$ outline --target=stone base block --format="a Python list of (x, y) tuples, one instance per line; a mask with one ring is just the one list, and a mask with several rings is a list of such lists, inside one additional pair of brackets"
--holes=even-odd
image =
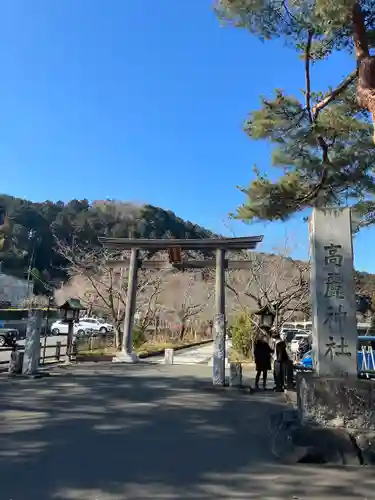
[(285, 411), (274, 415), (271, 419), (269, 428), (272, 440), (272, 452), (279, 459), (285, 463), (311, 463), (318, 464), (359, 465), (361, 461), (358, 451), (351, 438), (343, 429), (332, 429), (304, 423), (301, 419), (299, 411), (289, 410)]
[(242, 367), (241, 363), (230, 363), (229, 385), (233, 387), (241, 387), (242, 385)]
[(131, 364), (138, 363), (139, 359), (136, 353), (132, 352), (131, 353), (123, 352), (119, 352), (117, 355), (112, 358), (112, 362), (117, 363), (124, 363)]
[(10, 357), (9, 366), (8, 370), (9, 374), (21, 374), (22, 372), (24, 353), (20, 351), (15, 350), (11, 352)]
[(352, 432), (353, 439), (354, 438), (362, 459), (363, 465), (375, 465), (375, 432), (369, 431), (365, 432), (359, 431)]
[(309, 373), (297, 373), (296, 381), (297, 397), (297, 404), (304, 420), (311, 421), (325, 426), (338, 427), (349, 429), (359, 429), (369, 431), (375, 431), (375, 380), (359, 379), (355, 376), (341, 377), (322, 377)]

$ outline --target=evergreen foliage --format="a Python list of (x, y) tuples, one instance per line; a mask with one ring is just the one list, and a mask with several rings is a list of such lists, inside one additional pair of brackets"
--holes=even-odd
[(252, 358), (253, 354), (254, 347), (254, 343), (259, 330), (254, 323), (254, 319), (250, 312), (242, 312), (235, 316), (233, 324), (231, 328), (232, 346), (235, 351), (243, 356), (247, 358)]
[[(260, 109), (251, 112), (244, 126), (245, 131), (252, 140), (267, 140), (274, 146), (270, 165), (280, 170), (277, 180), (272, 180), (266, 175), (254, 169), (255, 179), (247, 188), (241, 188), (248, 200), (238, 210), (236, 217), (243, 220), (285, 220), (293, 214), (312, 206), (322, 207), (352, 205), (360, 227), (375, 223), (375, 184), (374, 180), (375, 150), (370, 113), (375, 117), (375, 60), (370, 51), (375, 43), (375, 0), (334, 0), (216, 0), (216, 11), (222, 22), (245, 29), (263, 41), (281, 39), (301, 57), (301, 70), (304, 74), (305, 85), (298, 96), (286, 95), (279, 87), (271, 98), (262, 97)], [(355, 51), (357, 62), (350, 75), (337, 75), (337, 86), (329, 89), (314, 89), (314, 70), (321, 61), (328, 60), (338, 51)], [(282, 76), (272, 73), (263, 60), (263, 64), (270, 72), (277, 86), (282, 86)]]

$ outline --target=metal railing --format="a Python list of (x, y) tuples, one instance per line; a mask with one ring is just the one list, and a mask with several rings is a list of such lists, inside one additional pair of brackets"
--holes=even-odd
[(373, 377), (375, 374), (375, 359), (373, 350), (371, 346), (367, 347), (366, 346), (362, 346), (361, 350), (362, 354), (362, 362), (361, 367), (357, 367), (359, 368), (359, 373), (367, 378)]
[[(115, 335), (112, 333), (108, 334), (94, 334), (73, 338), (72, 354), (73, 358), (78, 354), (84, 352), (90, 352), (96, 350), (110, 348), (115, 345)], [(55, 344), (49, 344), (48, 341), (49, 337), (47, 336), (41, 339), (40, 348), (40, 354), (39, 365), (44, 366), (47, 364), (60, 361), (66, 356), (67, 340), (65, 336), (64, 341), (57, 340)], [(0, 371), (6, 371), (10, 362), (11, 354), (14, 350), (14, 347), (7, 347), (0, 349)], [(15, 350), (22, 352), (24, 351), (25, 347), (24, 345), (17, 345)]]
[[(39, 365), (42, 366), (52, 362), (58, 362), (65, 356), (67, 344), (57, 340), (56, 344), (51, 345), (46, 345), (42, 342), (40, 345), (40, 354)], [(7, 347), (0, 350), (0, 355), (4, 355), (4, 359), (0, 359), (0, 371), (8, 370), (7, 369), (10, 362), (11, 353), (15, 351), (13, 347)], [(16, 346), (16, 351), (24, 352), (25, 346)]]

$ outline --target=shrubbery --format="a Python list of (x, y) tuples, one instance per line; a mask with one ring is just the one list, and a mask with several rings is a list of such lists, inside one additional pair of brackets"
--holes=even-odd
[(138, 327), (135, 326), (133, 329), (133, 348), (137, 349), (138, 348), (146, 342), (146, 338), (145, 333), (143, 330)]
[(242, 312), (236, 316), (233, 323), (231, 328), (232, 344), (233, 349), (238, 353), (248, 358), (252, 358), (255, 339), (258, 333), (258, 329), (252, 320), (251, 312)]

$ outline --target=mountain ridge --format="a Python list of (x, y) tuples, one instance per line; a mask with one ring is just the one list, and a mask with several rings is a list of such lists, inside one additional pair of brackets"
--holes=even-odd
[(56, 239), (70, 245), (78, 245), (83, 248), (99, 248), (98, 236), (160, 238), (204, 238), (216, 236), (213, 232), (189, 221), (183, 220), (173, 212), (148, 204), (136, 204), (131, 202), (115, 200), (95, 200), (90, 203), (87, 199), (79, 200), (74, 199), (66, 203), (60, 201), (54, 202), (47, 200), (43, 202), (34, 202), (1, 193), (0, 198), (0, 224), (4, 223), (4, 218), (8, 219), (9, 223), (0, 239), (0, 258), (4, 272), (25, 278), (30, 264), (44, 281), (65, 280), (67, 276), (64, 270), (65, 262), (56, 247)]
[[(45, 293), (42, 283), (59, 283), (67, 280), (66, 263), (56, 247), (56, 239), (70, 245), (77, 245), (82, 248), (100, 248), (98, 236), (146, 238), (213, 238), (221, 236), (212, 231), (190, 221), (185, 221), (173, 212), (153, 205), (116, 200), (95, 200), (90, 203), (87, 199), (53, 202), (49, 200), (42, 202), (34, 202), (1, 193), (0, 198), (0, 224), (3, 224), (5, 213), (10, 220), (10, 227), (0, 239), (0, 261), (5, 272), (21, 278), (26, 278), (30, 264), (38, 279), (34, 282), (35, 293)], [(355, 275), (357, 292), (369, 295), (375, 299), (375, 275), (357, 271)]]

